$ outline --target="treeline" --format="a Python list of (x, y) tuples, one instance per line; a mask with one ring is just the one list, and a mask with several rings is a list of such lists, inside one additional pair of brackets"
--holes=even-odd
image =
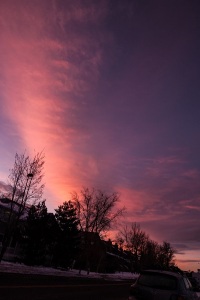
[(110, 251), (110, 241), (106, 242), (102, 238), (103, 233), (110, 229), (111, 225), (118, 217), (122, 215), (124, 208), (116, 209), (116, 205), (119, 200), (119, 195), (116, 193), (108, 193), (94, 189), (84, 188), (78, 193), (73, 193), (71, 201), (66, 201), (55, 210), (55, 213), (48, 213), (45, 201), (40, 202), (36, 205), (32, 205), (28, 211), (28, 215), (25, 221), (19, 223), (18, 235), (23, 246), (24, 251), (23, 255), (25, 263), (33, 265), (49, 264), (58, 267), (68, 268), (76, 266), (76, 268), (98, 271), (105, 263), (105, 258), (107, 253), (112, 253), (112, 248)]
[(22, 251), (19, 259), (29, 265), (48, 265), (65, 268), (70, 268), (74, 267), (80, 270), (85, 269), (99, 272), (130, 271), (137, 272), (142, 269), (149, 268), (170, 269), (175, 267), (173, 259), (175, 251), (167, 241), (160, 245), (156, 242), (151, 240), (147, 234), (142, 230), (138, 224), (133, 223), (129, 227), (125, 226), (119, 232), (115, 242), (103, 240), (104, 233), (109, 231), (114, 222), (118, 221), (120, 216), (124, 213), (125, 207), (118, 208), (119, 197), (118, 193), (108, 193), (100, 190), (84, 188), (78, 193), (73, 193), (70, 201), (64, 202), (55, 209), (55, 213), (48, 213), (45, 201), (41, 201), (44, 185), (42, 182), (43, 177), (44, 157), (43, 153), (38, 153), (32, 158), (25, 154), (20, 155), (16, 154), (13, 168), (10, 171), (9, 180), (10, 192), (2, 196), (10, 200), (10, 206), (6, 211), (1, 221), (3, 230), (3, 237), (1, 241), (0, 263), (10, 244), (16, 241), (20, 244)]
[(133, 265), (133, 269), (139, 271), (143, 269), (155, 269), (172, 270), (176, 271), (179, 268), (175, 265), (175, 261), (174, 259), (176, 251), (170, 244), (169, 242), (165, 241), (161, 244), (151, 239), (147, 233), (140, 228), (140, 225), (136, 223), (132, 223), (128, 228), (128, 226), (124, 226), (117, 236), (117, 242), (120, 247), (132, 253)]
[(55, 267), (83, 269), (88, 271), (105, 272), (126, 271), (139, 272), (143, 269), (155, 269), (176, 270), (174, 259), (175, 251), (168, 242), (164, 242), (161, 245), (150, 239), (148, 235), (141, 229), (139, 224), (133, 223), (130, 227), (126, 226), (121, 229), (114, 241), (107, 241), (102, 238), (102, 233), (111, 225), (111, 221), (117, 216), (121, 214), (122, 210), (112, 213), (116, 198), (116, 194), (108, 195), (102, 192), (88, 189), (84, 189), (80, 192), (82, 196), (80, 200), (77, 195), (74, 195), (73, 200), (65, 202), (56, 209), (54, 213), (48, 213), (45, 201), (40, 202), (36, 205), (32, 205), (29, 210), (27, 218), (20, 227), (20, 236), (23, 247), (23, 259), (26, 264), (33, 265), (50, 265)]

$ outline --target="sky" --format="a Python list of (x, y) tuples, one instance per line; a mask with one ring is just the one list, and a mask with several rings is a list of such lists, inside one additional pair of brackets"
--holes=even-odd
[(196, 271), (200, 266), (200, 141), (199, 137), (200, 121), (200, 2), (196, 0), (73, 0), (1, 0), (0, 6), (0, 182), (6, 182), (10, 169), (13, 165), (15, 153), (22, 153), (26, 150), (31, 156), (36, 152), (45, 151), (45, 190), (44, 195), (49, 211), (53, 211), (64, 201), (68, 201), (73, 190), (78, 192), (84, 187), (95, 188), (120, 194), (120, 206), (126, 206), (126, 214), (124, 220), (128, 225), (136, 221), (152, 239), (159, 242), (169, 241), (177, 249), (176, 261), (179, 267)]

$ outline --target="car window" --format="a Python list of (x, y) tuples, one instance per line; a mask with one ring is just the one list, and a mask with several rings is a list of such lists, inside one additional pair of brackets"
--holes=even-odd
[(149, 273), (151, 274), (141, 274), (139, 279), (138, 282), (141, 285), (159, 289), (168, 290), (175, 290), (177, 287), (177, 280), (175, 277), (162, 274), (155, 274)]
[(192, 289), (192, 286), (190, 282), (187, 278), (183, 278), (186, 288), (187, 289)]

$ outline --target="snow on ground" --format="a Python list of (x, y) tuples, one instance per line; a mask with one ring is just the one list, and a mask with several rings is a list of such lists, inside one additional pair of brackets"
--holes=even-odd
[(81, 274), (79, 274), (79, 270), (71, 269), (73, 270), (64, 270), (40, 266), (28, 266), (23, 264), (8, 262), (2, 261), (0, 264), (0, 272), (14, 273), (27, 274), (34, 274), (59, 276), (83, 278), (83, 277), (88, 278), (96, 278), (114, 280), (123, 280), (130, 279), (130, 280), (135, 278), (138, 277), (138, 274), (133, 274), (128, 272), (124, 272), (111, 274), (105, 274), (90, 272), (89, 276), (86, 271), (81, 271)]

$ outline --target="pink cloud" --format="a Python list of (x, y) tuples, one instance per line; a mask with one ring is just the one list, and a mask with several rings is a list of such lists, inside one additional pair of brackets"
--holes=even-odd
[[(74, 6), (61, 12), (54, 2), (54, 9), (49, 11), (49, 16), (44, 9), (28, 4), (24, 6), (19, 4), (11, 9), (8, 3), (1, 6), (1, 28), (3, 28), (1, 35), (2, 45), (0, 52), (2, 58), (4, 71), (4, 84), (0, 86), (4, 95), (4, 107), (6, 115), (14, 124), (22, 139), (21, 149), (27, 149), (31, 152), (34, 148), (39, 151), (44, 149), (46, 156), (46, 176), (47, 188), (56, 197), (63, 200), (68, 191), (77, 186), (78, 179), (73, 178), (74, 161), (78, 160), (82, 161), (83, 157), (77, 157), (77, 153), (73, 151), (72, 140), (79, 137), (82, 133), (74, 126), (70, 125), (73, 115), (73, 109), (78, 110), (78, 103), (73, 102), (75, 94), (81, 96), (89, 90), (97, 83), (102, 56), (101, 41), (86, 35), (76, 34), (71, 29), (71, 22), (89, 23), (88, 21), (96, 24), (100, 19), (104, 18), (105, 11), (103, 8), (105, 3), (101, 5), (102, 9), (96, 12), (94, 6), (88, 7)], [(88, 158), (88, 166), (91, 174), (99, 171), (93, 158)], [(57, 26), (58, 15), (62, 27), (57, 33), (57, 37), (53, 37), (53, 27)], [(79, 172), (79, 177), (84, 176), (85, 172), (81, 175), (80, 167), (75, 167), (75, 172)], [(83, 135), (82, 139), (88, 138)]]
[(199, 206), (187, 205), (184, 207), (192, 210), (200, 211), (200, 207)]

